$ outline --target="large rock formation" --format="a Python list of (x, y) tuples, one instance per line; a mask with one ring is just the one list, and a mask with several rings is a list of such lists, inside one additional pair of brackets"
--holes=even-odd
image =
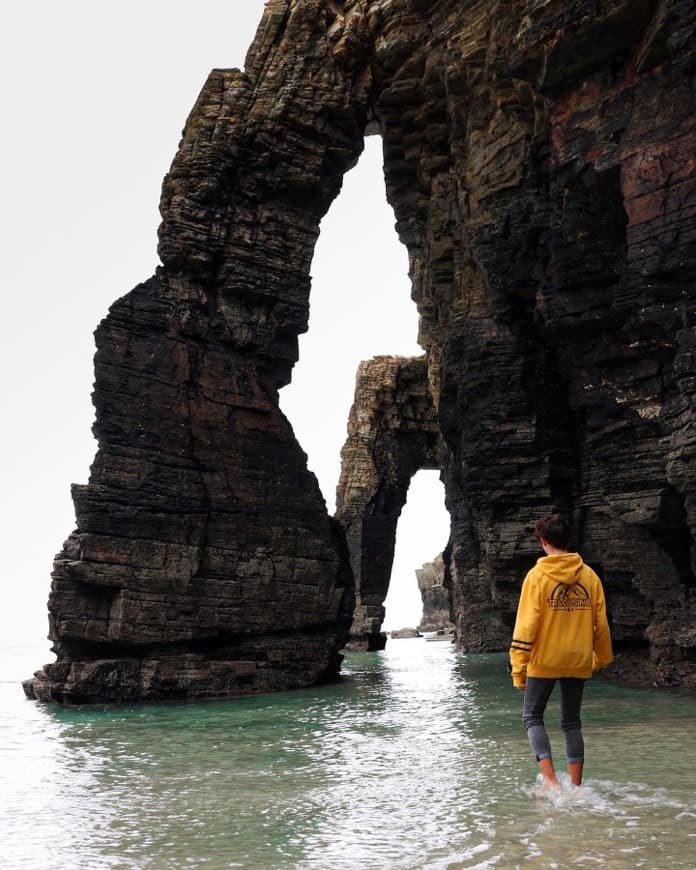
[(358, 160), (367, 121), (369, 77), (355, 82), (353, 52), (330, 34), (326, 10), (318, 15), (315, 3), (272, 2), (266, 10), (244, 74), (236, 70), (214, 70), (188, 120), (177, 156), (163, 186), (159, 253), (163, 264), (155, 276), (116, 303), (96, 333), (95, 433), (100, 445), (87, 486), (74, 487), (77, 527), (56, 559), (49, 603), (50, 631), (58, 661), (45, 667), (25, 689), (38, 698), (77, 701), (232, 694), (307, 685), (337, 674), (353, 608), (352, 579), (341, 529), (328, 515), (318, 485), (278, 405), (278, 389), (288, 382), (297, 354), (297, 336), (307, 325), (310, 263), (321, 217), (339, 191), (343, 174)]
[[(582, 552), (604, 577), (621, 668), (649, 653), (651, 679), (694, 683), (694, 529), (696, 506), (693, 490), (694, 421), (694, 281), (696, 230), (691, 204), (694, 194), (694, 6), (686, 3), (549, 3), (477, 5), (482, 17), (463, 34), (452, 19), (463, 14), (440, 3), (430, 7), (429, 23), (442, 38), (440, 70), (424, 47), (421, 70), (403, 74), (402, 90), (419, 96), (410, 107), (383, 117), (388, 188), (414, 258), (414, 294), (424, 312), (423, 327), (443, 435), (450, 450), (445, 483), (453, 527), (447, 556), (459, 645), (473, 651), (506, 647), (520, 578), (536, 553), (529, 531), (534, 518), (555, 506), (573, 515)], [(418, 152), (408, 145), (427, 118), (439, 117)], [(412, 172), (409, 194), (404, 197), (406, 166)]]
[[(408, 252), (430, 390), (444, 448), (441, 461), (452, 528), (445, 563), (460, 649), (479, 651), (506, 648), (521, 578), (537, 554), (529, 531), (536, 517), (558, 507), (576, 520), (579, 547), (604, 578), (621, 672), (655, 682), (696, 686), (695, 576), (696, 476), (695, 145), (696, 6), (689, 0), (270, 0), (244, 71), (213, 71), (189, 119), (162, 196), (161, 270), (114, 306), (97, 333), (95, 400), (99, 448), (88, 486), (74, 488), (78, 527), (57, 559), (49, 606), (57, 660), (26, 687), (42, 699), (157, 697), (261, 690), (303, 684), (335, 673), (352, 606), (350, 571), (339, 527), (330, 520), (306, 461), (277, 405), (277, 389), (288, 381), (307, 318), (310, 261), (321, 218), (359, 154), (366, 128), (383, 136), (387, 194)], [(379, 633), (380, 617), (372, 609), (373, 582), (357, 556), (373, 543), (354, 532), (366, 513), (343, 511), (366, 635)], [(391, 534), (402, 472), (397, 468), (376, 496), (375, 535)], [(384, 567), (390, 554), (373, 548)]]
[(446, 577), (444, 561), (440, 553), (432, 562), (426, 563), (415, 571), (423, 606), (421, 620), (418, 626), (418, 631), (423, 633), (441, 631), (448, 632), (453, 631), (454, 627), (451, 621), (451, 600), (450, 591), (446, 585)]
[(348, 423), (348, 437), (341, 453), (342, 461), (341, 474), (337, 490), (337, 518), (345, 530), (356, 589), (356, 603), (349, 648), (374, 650), (384, 648), (386, 637), (381, 628), (385, 613), (383, 604), (389, 587), (398, 519), (405, 504), (411, 478), (420, 469), (439, 469), (444, 461), (436, 414), (427, 380), (427, 359), (384, 356), (361, 363), (356, 378), (355, 397)]

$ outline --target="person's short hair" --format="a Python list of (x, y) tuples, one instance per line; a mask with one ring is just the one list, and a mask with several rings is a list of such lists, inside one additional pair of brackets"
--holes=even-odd
[(538, 520), (535, 525), (534, 536), (536, 540), (540, 542), (542, 538), (554, 547), (558, 549), (566, 550), (569, 544), (571, 533), (570, 526), (566, 518), (563, 514), (557, 513)]

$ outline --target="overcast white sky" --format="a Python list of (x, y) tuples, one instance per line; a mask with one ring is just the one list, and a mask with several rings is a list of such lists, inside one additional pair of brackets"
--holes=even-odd
[[(86, 481), (96, 447), (91, 435), (94, 330), (112, 302), (152, 274), (157, 264), (156, 235), (161, 181), (174, 156), (185, 120), (211, 67), (242, 66), (262, 11), (264, 0), (137, 0), (106, 5), (87, 0), (39, 0), (7, 7), (0, 36), (0, 94), (3, 117), (0, 215), (3, 249), (0, 259), (2, 418), (0, 461), (2, 465), (0, 644), (43, 644), (47, 630), (46, 605), (53, 557), (75, 524), (69, 484)], [(395, 236), (393, 215), (384, 198), (380, 140), (372, 137), (358, 167), (347, 176), (343, 191), (324, 221), (314, 261), (310, 333), (301, 339), (301, 356), (293, 383), (280, 397), (332, 511), (357, 362), (380, 353), (417, 354), (417, 314), (409, 296), (406, 253)], [(421, 472), (414, 480), (400, 524), (386, 628), (417, 623), (421, 611), (414, 570), (442, 549), (449, 533), (442, 488), (434, 472)]]

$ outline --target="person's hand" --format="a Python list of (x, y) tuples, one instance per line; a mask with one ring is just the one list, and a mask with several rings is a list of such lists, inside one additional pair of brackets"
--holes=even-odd
[(526, 688), (526, 682), (525, 684), (517, 687), (521, 692), (525, 692)]

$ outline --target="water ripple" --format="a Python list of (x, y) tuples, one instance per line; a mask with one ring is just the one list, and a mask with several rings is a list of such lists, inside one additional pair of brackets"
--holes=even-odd
[[(604, 683), (592, 683), (587, 690), (588, 779), (582, 791), (567, 788), (551, 798), (530, 794), (536, 771), (520, 722), (520, 696), (510, 688), (502, 656), (463, 657), (445, 645), (400, 640), (378, 654), (350, 654), (346, 679), (331, 687), (219, 702), (70, 709), (47, 707), (22, 700), (16, 686), (0, 686), (3, 717), (0, 725), (2, 866), (18, 870), (99, 870), (105, 868), (243, 867), (248, 868), (444, 870), (523, 867), (692, 867), (695, 813), (693, 784), (685, 779), (694, 766), (696, 746), (684, 736), (693, 726), (696, 703), (690, 698), (622, 690)], [(557, 726), (551, 741), (562, 746)]]

